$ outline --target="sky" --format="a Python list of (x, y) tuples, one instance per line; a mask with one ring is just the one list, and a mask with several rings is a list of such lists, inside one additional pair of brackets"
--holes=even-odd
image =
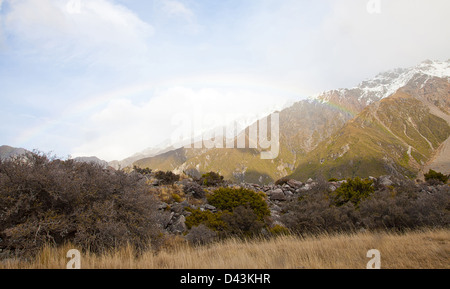
[(330, 89), (351, 87), (381, 72), (399, 67), (412, 67), (426, 59), (445, 60), (450, 59), (450, 16), (450, 1), (446, 0), (191, 0), (0, 0), (0, 144), (52, 153), (60, 157), (95, 156), (108, 161), (123, 159), (150, 147), (157, 147), (169, 140), (176, 140), (184, 124), (193, 123), (193, 132), (200, 132), (236, 119), (245, 124), (290, 104)]

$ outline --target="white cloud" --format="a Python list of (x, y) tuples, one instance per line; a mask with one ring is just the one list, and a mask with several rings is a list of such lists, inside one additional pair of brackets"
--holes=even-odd
[(15, 44), (21, 49), (34, 57), (60, 62), (73, 60), (86, 62), (91, 64), (96, 63), (106, 64), (112, 61), (112, 65), (119, 63), (125, 64), (136, 60), (136, 55), (144, 55), (147, 49), (147, 38), (153, 34), (153, 27), (140, 19), (132, 12), (123, 6), (104, 0), (24, 0), (18, 1), (6, 0), (10, 5), (10, 10), (5, 17), (5, 30), (15, 36), (20, 42)]
[(377, 73), (391, 68), (412, 66), (428, 58), (446, 60), (450, 49), (446, 27), (450, 27), (450, 19), (447, 15), (450, 8), (450, 0), (381, 0), (381, 14), (370, 14), (367, 10), (368, 0), (343, 0), (311, 1), (288, 0), (284, 1), (262, 0), (266, 5), (248, 19), (247, 25), (240, 33), (244, 33), (245, 44), (255, 57), (259, 58), (265, 69), (276, 78), (278, 74), (293, 82), (303, 83), (315, 88), (330, 89), (355, 85), (364, 78), (373, 76)]
[(370, 14), (367, 10), (366, 1), (353, 0), (333, 1), (331, 13), (325, 20), (314, 41), (312, 62), (322, 65), (322, 71), (328, 70), (328, 77), (337, 77), (351, 85), (348, 81), (354, 81), (364, 73), (367, 78), (369, 73), (375, 73), (387, 69), (398, 67), (407, 67), (429, 58), (434, 59), (446, 59), (450, 50), (450, 43), (443, 33), (443, 27), (450, 27), (450, 19), (446, 16), (450, 8), (450, 2), (445, 0), (416, 1), (404, 0), (381, 0), (380, 14)]
[(180, 16), (184, 18), (189, 21), (193, 21), (194, 15), (193, 11), (186, 7), (182, 2), (173, 0), (164, 0), (163, 3), (163, 10), (170, 15), (175, 16)]
[(176, 27), (177, 30), (191, 35), (193, 34), (197, 34), (203, 30), (203, 27), (198, 23), (196, 14), (194, 12), (190, 7), (181, 1), (175, 0), (158, 0), (159, 8), (163, 14), (167, 18), (163, 29), (169, 27)]

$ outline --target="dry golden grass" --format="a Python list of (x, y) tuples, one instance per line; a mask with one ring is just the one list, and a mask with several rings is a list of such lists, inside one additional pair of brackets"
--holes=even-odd
[[(450, 230), (428, 230), (412, 232), (403, 234), (383, 233), (364, 233), (331, 235), (325, 234), (303, 238), (291, 236), (283, 236), (267, 240), (260, 240), (244, 241), (236, 239), (232, 239), (202, 247), (192, 247), (183, 242), (174, 242), (171, 247), (156, 254), (152, 252), (147, 252), (137, 258), (132, 248), (125, 248), (97, 256), (90, 254), (82, 254), (81, 259), (81, 268), (86, 269), (260, 269), (294, 269), (298, 268), (315, 269), (365, 269), (369, 260), (366, 256), (367, 250), (376, 249), (381, 252), (381, 267), (385, 269), (450, 269)], [(34, 261), (30, 263), (11, 260), (0, 264), (0, 269), (24, 268), (29, 269), (64, 269), (68, 260), (65, 253), (72, 247), (68, 245), (57, 249), (49, 247), (44, 248)]]

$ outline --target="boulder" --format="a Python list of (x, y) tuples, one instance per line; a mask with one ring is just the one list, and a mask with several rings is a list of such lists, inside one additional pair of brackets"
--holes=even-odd
[(289, 197), (294, 195), (295, 194), (291, 191), (285, 191), (284, 194)]
[(287, 184), (282, 185), (282, 188), (291, 189), (291, 186), (290, 185), (286, 183)]
[(175, 203), (171, 208), (172, 211), (178, 214), (182, 214), (182, 212), (186, 209), (184, 208), (189, 207), (189, 205), (187, 201), (184, 201), (180, 203)]
[(270, 199), (274, 201), (286, 201), (286, 196), (282, 189), (276, 189), (272, 191), (270, 195)]
[(209, 204), (206, 204), (202, 207), (205, 209), (211, 211), (217, 211), (217, 208)]
[(277, 194), (279, 193), (283, 193), (283, 190), (279, 188), (272, 188), (265, 193), (270, 197), (273, 193)]
[(158, 205), (158, 209), (161, 210), (165, 210), (168, 206), (168, 204), (164, 202), (162, 202), (162, 203)]
[(378, 179), (379, 180), (379, 184), (385, 186), (391, 186), (395, 183), (390, 179), (390, 176), (383, 176)]
[(302, 193), (303, 192), (308, 191), (312, 189), (310, 184), (306, 184), (306, 185), (299, 189)]
[(288, 180), (287, 184), (293, 188), (299, 188), (303, 186), (303, 183), (302, 182), (291, 179), (289, 180)]
[(187, 231), (187, 228), (185, 222), (186, 222), (186, 218), (182, 215), (172, 224), (171, 229), (171, 231), (174, 233), (183, 233)]
[(174, 212), (169, 212), (171, 213), (166, 213), (161, 216), (161, 223), (163, 228), (166, 228), (170, 225), (175, 214)]

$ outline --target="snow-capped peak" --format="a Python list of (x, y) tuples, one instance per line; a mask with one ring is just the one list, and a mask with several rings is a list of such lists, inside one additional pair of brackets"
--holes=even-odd
[(427, 60), (414, 67), (405, 69), (399, 68), (379, 74), (371, 80), (364, 81), (356, 87), (364, 91), (363, 96), (373, 92), (377, 94), (377, 98), (382, 99), (395, 93), (400, 88), (406, 85), (415, 75), (420, 74), (438, 77), (450, 77), (450, 61), (443, 61), (445, 62)]
[(431, 77), (438, 77), (442, 78), (446, 77), (450, 78), (450, 60), (444, 61), (435, 61), (427, 60), (414, 67), (408, 68), (399, 68), (384, 72), (379, 74), (372, 79), (363, 81), (357, 86), (350, 89), (341, 89), (324, 93), (319, 97), (324, 101), (329, 101), (331, 96), (337, 93), (342, 96), (350, 94), (354, 95), (356, 91), (360, 101), (366, 102), (366, 104), (385, 98), (395, 93), (399, 89), (407, 84), (414, 77), (419, 74), (422, 75), (427, 75)]

